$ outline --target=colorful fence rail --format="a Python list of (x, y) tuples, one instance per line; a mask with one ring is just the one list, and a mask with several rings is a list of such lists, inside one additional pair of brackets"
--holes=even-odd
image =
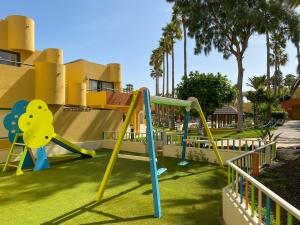
[(237, 157), (227, 161), (228, 167), (228, 185), (225, 189), (227, 192), (243, 210), (247, 217), (251, 220), (253, 224), (280, 225), (282, 224), (293, 225), (295, 220), (300, 221), (300, 211), (255, 179), (254, 177), (258, 175), (261, 169), (267, 164), (272, 164), (273, 159), (276, 157), (276, 143), (274, 142), (254, 149)]
[[(230, 196), (235, 199), (235, 203), (239, 204), (250, 221), (254, 224), (279, 225), (283, 224), (294, 225), (296, 220), (300, 222), (300, 211), (262, 184), (254, 178), (268, 164), (272, 164), (273, 160), (276, 156), (276, 143), (274, 142), (264, 145), (260, 139), (233, 139), (228, 138), (224, 139), (218, 139), (216, 140), (218, 148), (226, 150), (234, 150), (247, 151), (239, 156), (227, 161), (228, 167), (228, 185), (225, 189)], [(155, 141), (163, 141), (167, 145), (182, 145), (182, 135), (160, 132), (155, 132), (154, 135)], [(190, 147), (205, 149), (211, 149), (211, 145), (208, 140), (204, 137), (189, 135), (187, 139), (187, 146)], [(146, 139), (146, 133), (127, 132), (123, 139), (127, 141), (145, 143)], [(103, 132), (103, 140), (116, 140), (119, 132)]]
[[(248, 151), (253, 150), (257, 147), (262, 146), (262, 141), (259, 139), (250, 138), (246, 139), (240, 139), (225, 138), (221, 139), (215, 139), (216, 142), (219, 149), (230, 150)], [(155, 132), (154, 135), (155, 141), (163, 141), (165, 145), (174, 145), (181, 146), (182, 142), (183, 134), (176, 134), (164, 132)], [(212, 149), (211, 144), (206, 137), (193, 135), (188, 135), (187, 140), (187, 147), (192, 147), (204, 149)], [(126, 132), (124, 137), (124, 141), (129, 141), (136, 142), (145, 143), (146, 137), (146, 133)], [(118, 132), (114, 132), (106, 131), (108, 132), (103, 132), (102, 139), (105, 140), (116, 140), (119, 133)]]

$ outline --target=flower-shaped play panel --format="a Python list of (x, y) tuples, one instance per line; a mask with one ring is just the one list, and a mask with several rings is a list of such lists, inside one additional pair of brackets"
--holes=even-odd
[(53, 116), (46, 103), (41, 100), (37, 99), (32, 101), (28, 104), (26, 108), (26, 112), (19, 118), (18, 124), (20, 129), (23, 133), (23, 138), (24, 142), (28, 147), (33, 148), (38, 148), (47, 145), (51, 140), (54, 134), (54, 128), (52, 124), (53, 120)]
[(16, 134), (21, 133), (22, 133), (18, 125), (18, 121), (21, 115), (25, 113), (27, 105), (28, 105), (28, 101), (24, 100), (19, 100), (21, 101), (16, 102), (12, 109), (10, 113), (6, 115), (3, 122), (4, 126), (8, 131), (8, 138), (11, 143), (13, 143), (14, 139)]

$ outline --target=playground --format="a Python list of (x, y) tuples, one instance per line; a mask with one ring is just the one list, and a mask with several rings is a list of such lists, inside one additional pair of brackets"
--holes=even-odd
[[(54, 48), (35, 50), (35, 21), (27, 16), (13, 15), (0, 20), (0, 68), (1, 87), (0, 92), (0, 205), (1, 225), (70, 224), (98, 224), (225, 225), (298, 225), (300, 220), (298, 192), (293, 192), (293, 196), (285, 193), (299, 186), (298, 179), (292, 179), (300, 173), (293, 168), (299, 166), (299, 159), (287, 160), (280, 156), (280, 152), (285, 151), (281, 146), (291, 146), (296, 149), (299, 144), (299, 123), (285, 123), (288, 114), (298, 116), (293, 110), (286, 112), (278, 104), (279, 96), (274, 89), (274, 104), (270, 105), (273, 93), (265, 87), (265, 76), (249, 79), (253, 86), (254, 80), (261, 82), (258, 93), (248, 91), (247, 98), (252, 98), (253, 113), (243, 111), (242, 88), (236, 94), (240, 81), (235, 88), (225, 76), (195, 72), (188, 75), (187, 71), (175, 89), (174, 70), (174, 49), (172, 49), (173, 59), (169, 66), (166, 42), (174, 25), (170, 24), (162, 30), (166, 39), (160, 39), (160, 48), (153, 51), (150, 59), (151, 77), (156, 78), (156, 91), (144, 83), (137, 87), (123, 83), (121, 64), (117, 63), (100, 64), (81, 59), (64, 62), (63, 49)], [(168, 70), (172, 63), (172, 92), (169, 92), (169, 74), (166, 79), (166, 89), (159, 93), (159, 76), (165, 73), (165, 65), (161, 68), (166, 57)], [(280, 179), (291, 186), (282, 186)], [(205, 14), (211, 10), (202, 10)]]
[[(8, 220), (5, 224), (101, 224), (109, 223), (138, 224), (197, 224), (204, 220), (206, 224), (221, 224), (235, 217), (228, 218), (231, 212), (240, 216), (239, 210), (232, 202), (238, 203), (247, 210), (251, 208), (249, 217), (255, 222), (256, 207), (258, 220), (271, 224), (274, 210), (271, 206), (271, 201), (276, 203), (276, 223), (281, 224), (281, 208), (286, 210), (286, 221), (292, 221), (294, 217), (298, 218), (298, 210), (255, 179), (263, 167), (274, 163), (277, 153), (276, 142), (265, 142), (261, 140), (237, 139), (214, 139), (197, 99), (192, 97), (187, 100), (172, 99), (150, 95), (148, 88), (142, 88), (133, 92), (126, 116), (119, 132), (103, 134), (102, 144), (114, 144), (108, 149), (89, 150), (74, 144), (56, 133), (53, 124), (53, 114), (44, 101), (36, 99), (29, 102), (22, 100), (15, 103), (10, 113), (5, 116), (4, 125), (8, 132), (8, 138), (11, 144), (2, 170), (3, 174), (0, 191), (2, 200), (3, 213)], [(181, 107), (185, 108), (185, 128), (181, 136), (168, 135), (163, 132), (153, 132), (151, 104), (156, 104)], [(191, 109), (197, 109), (207, 135), (207, 140), (188, 136), (188, 126)], [(127, 131), (134, 112), (142, 104), (144, 105), (147, 128), (145, 135)], [(76, 154), (52, 158), (46, 154), (50, 142)], [(26, 219), (12, 216), (11, 212), (24, 215)], [(227, 177), (224, 168), (224, 158), (228, 164)], [(266, 203), (262, 204), (262, 193), (266, 193)], [(24, 210), (29, 213), (35, 212), (35, 217), (24, 214)], [(17, 147), (21, 147), (21, 152), (16, 153)], [(101, 178), (100, 185), (95, 182)], [(175, 149), (180, 149), (177, 156)], [(266, 213), (261, 209), (266, 206)], [(208, 157), (200, 158), (202, 154)]]
[(178, 160), (171, 158), (166, 158), (166, 166), (169, 171), (159, 177), (163, 216), (160, 220), (153, 217), (151, 184), (150, 182), (149, 163), (141, 161), (118, 159), (108, 188), (102, 202), (95, 202), (95, 193), (98, 183), (102, 176), (111, 151), (102, 149), (98, 151), (96, 158), (86, 160), (74, 159), (73, 155), (49, 159), (52, 165), (51, 169), (32, 173), (27, 173), (21, 176), (14, 176), (2, 177), (0, 182), (1, 212), (1, 223), (6, 225), (15, 224), (123, 224), (199, 224), (203, 221), (208, 225), (215, 225), (220, 224), (222, 207), (221, 200), (222, 193), (221, 189), (226, 183), (226, 172), (213, 164), (196, 162), (183, 167), (177, 167)]

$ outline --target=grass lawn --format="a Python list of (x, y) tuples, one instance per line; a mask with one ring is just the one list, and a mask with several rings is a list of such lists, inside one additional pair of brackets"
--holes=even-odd
[(214, 139), (215, 138), (237, 138), (235, 139), (244, 138), (259, 138), (260, 136), (260, 130), (258, 129), (252, 129), (250, 130), (246, 130), (241, 132), (235, 131), (222, 132), (222, 133), (217, 132), (213, 132)]
[(221, 190), (226, 184), (226, 171), (213, 164), (194, 162), (189, 164), (185, 167), (179, 167), (175, 164), (179, 161), (172, 158), (165, 158), (165, 166), (169, 169), (159, 179), (163, 218), (159, 219), (153, 218), (152, 196), (149, 171), (149, 163), (124, 159), (118, 159), (102, 203), (94, 202), (95, 195), (109, 159), (110, 151), (103, 150), (98, 152), (97, 157), (93, 159), (68, 159), (63, 162), (56, 162), (51, 165), (51, 169), (38, 172), (29, 172), (21, 176), (13, 176), (0, 177), (0, 199), (1, 225), (68, 224), (126, 224), (153, 225), (158, 224), (183, 225), (216, 225), (220, 224), (222, 204), (221, 199)]

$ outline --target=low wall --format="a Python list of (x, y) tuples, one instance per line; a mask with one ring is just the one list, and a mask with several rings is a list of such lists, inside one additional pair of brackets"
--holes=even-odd
[(258, 221), (256, 216), (253, 217), (247, 216), (251, 214), (249, 213), (245, 213), (245, 209), (241, 207), (241, 205), (237, 202), (235, 202), (240, 200), (240, 196), (235, 197), (231, 196), (231, 195), (228, 190), (228, 187), (223, 188), (222, 196), (223, 200), (223, 202), (222, 207), (223, 205), (223, 216), (224, 224), (227, 225), (256, 225)]
[[(187, 147), (186, 152), (186, 157), (188, 160), (201, 161), (207, 161), (213, 163), (218, 163), (217, 159), (213, 150), (203, 149), (192, 147)], [(121, 151), (126, 151), (136, 153), (145, 153), (145, 145), (142, 143), (137, 142), (123, 141), (120, 148)], [(164, 152), (164, 156), (179, 158), (181, 157), (181, 146), (173, 145), (165, 145), (163, 149)], [(224, 150), (223, 150), (219, 150), (221, 156), (224, 162), (227, 160), (237, 156), (245, 152), (240, 151)], [(113, 149), (116, 142), (115, 140), (103, 140), (102, 143), (102, 147), (105, 148), (109, 149)]]
[[(187, 147), (186, 152), (186, 157), (188, 160), (201, 161), (207, 161), (213, 163), (218, 163), (217, 159), (213, 150), (203, 149), (192, 147)], [(113, 149), (115, 145), (116, 141), (114, 140), (99, 140), (97, 141), (75, 142), (74, 144), (87, 149), (99, 149), (104, 148), (109, 149)], [(126, 151), (134, 153), (145, 154), (146, 150), (145, 144), (137, 142), (123, 141), (120, 150), (122, 151)], [(181, 146), (173, 145), (165, 145), (163, 149), (164, 151), (164, 156), (177, 158), (181, 158)], [(55, 144), (51, 143), (52, 144), (47, 145), (47, 152), (48, 156), (51, 156), (63, 154), (70, 153), (70, 152), (59, 146)], [(219, 150), (221, 156), (224, 162), (243, 153), (242, 151), (230, 150)], [(6, 158), (9, 148), (4, 148), (6, 149), (1, 149), (0, 154), (0, 163), (4, 162)], [(16, 160), (20, 159), (17, 156)]]

